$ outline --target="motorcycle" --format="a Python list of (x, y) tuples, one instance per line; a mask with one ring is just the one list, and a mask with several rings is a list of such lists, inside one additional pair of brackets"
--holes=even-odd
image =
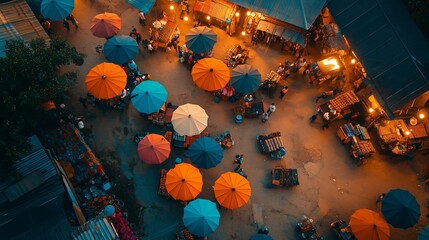
[(351, 230), (348, 224), (343, 220), (338, 220), (336, 221), (331, 223), (330, 226), (331, 229), (334, 233), (338, 239), (343, 240), (357, 240), (357, 239)]
[(316, 229), (313, 224), (313, 220), (307, 217), (308, 216), (303, 216), (302, 221), (297, 223), (297, 227), (299, 234), (299, 235), (302, 240), (323, 240), (324, 238), (318, 235)]

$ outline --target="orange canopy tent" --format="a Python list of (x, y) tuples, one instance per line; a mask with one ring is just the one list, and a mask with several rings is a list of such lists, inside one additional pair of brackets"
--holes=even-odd
[(97, 65), (91, 69), (86, 77), (85, 82), (88, 91), (92, 94), (97, 98), (102, 99), (109, 99), (114, 97), (120, 94), (124, 89), (126, 85), (127, 81), (127, 76), (124, 70), (118, 65), (111, 63), (102, 63)]
[(90, 25), (90, 29), (94, 36), (102, 38), (108, 38), (113, 36), (118, 33), (121, 28), (121, 19), (117, 14), (105, 12), (97, 15), (92, 19)]
[(232, 172), (228, 172), (221, 175), (215, 182), (214, 187), (214, 191), (215, 197), (219, 204), (226, 208), (231, 209), (235, 209), (239, 208), (248, 202), (250, 198), (251, 194), (251, 189), (250, 184), (248, 180), (242, 176), (236, 173)]
[(169, 170), (166, 175), (166, 181), (165, 183), (167, 191), (173, 198), (177, 200), (188, 201), (196, 198), (199, 193), (201, 192), (203, 183), (201, 174), (199, 170), (195, 167), (190, 164), (186, 163), (176, 164), (175, 168)]
[(388, 224), (380, 214), (370, 210), (366, 209), (360, 209), (355, 211), (351, 217), (350, 224), (352, 231), (358, 239), (373, 240), (388, 240), (390, 237), (390, 229)]
[(160, 135), (156, 134), (149, 134), (144, 137), (138, 144), (138, 154), (141, 160), (149, 164), (159, 164), (163, 162), (168, 159), (171, 150), (170, 147), (170, 142)]
[(198, 87), (204, 90), (211, 91), (218, 90), (224, 88), (230, 79), (230, 71), (226, 64), (220, 60), (212, 58), (205, 58), (200, 60), (193, 66), (192, 71), (192, 76), (193, 80)]

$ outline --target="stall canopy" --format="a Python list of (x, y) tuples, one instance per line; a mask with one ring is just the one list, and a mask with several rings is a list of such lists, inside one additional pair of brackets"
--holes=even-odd
[(368, 83), (377, 99), (391, 119), (393, 117), (393, 112), (425, 92), (429, 90), (429, 44), (410, 17), (405, 6), (401, 0), (353, 0), (349, 1), (331, 0), (328, 4), (331, 13), (344, 34), (347, 38), (352, 48), (362, 63), (368, 75)]
[(322, 8), (325, 4), (326, 0), (269, 0), (271, 1), (263, 0), (231, 0), (229, 1), (250, 9), (278, 19), (296, 26), (306, 30), (309, 29), (312, 24), (315, 20), (319, 14)]

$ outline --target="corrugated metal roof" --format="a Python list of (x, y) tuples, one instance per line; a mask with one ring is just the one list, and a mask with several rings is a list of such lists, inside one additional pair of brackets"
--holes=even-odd
[(49, 37), (34, 15), (31, 9), (25, 0), (18, 0), (0, 4), (0, 57), (5, 57), (5, 46), (7, 40), (16, 39), (22, 39), (25, 41), (29, 41), (36, 38), (43, 38), (47, 42), (49, 41)]
[(347, 1), (339, 0), (331, 0), (328, 5), (331, 13), (354, 51), (359, 58), (369, 77), (368, 83), (377, 99), (389, 116), (393, 118), (393, 113), (418, 96), (429, 90), (429, 43), (424, 37), (411, 18), (402, 0), (351, 0)]
[(292, 24), (303, 29), (308, 30), (319, 14), (322, 8), (325, 4), (326, 0), (229, 0), (229, 1), (245, 7), (254, 11), (260, 12), (264, 14)]
[(93, 218), (84, 225), (80, 227), (74, 229), (73, 236), (74, 240), (92, 240), (96, 239), (109, 240), (115, 240), (120, 239), (110, 220), (104, 217), (98, 216), (97, 218)]

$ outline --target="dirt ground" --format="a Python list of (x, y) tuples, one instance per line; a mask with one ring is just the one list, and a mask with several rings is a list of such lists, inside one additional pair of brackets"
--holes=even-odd
[[(338, 219), (349, 220), (354, 210), (365, 208), (380, 211), (374, 201), (380, 193), (396, 188), (406, 189), (416, 196), (421, 206), (422, 216), (416, 227), (405, 230), (391, 228), (392, 239), (415, 239), (419, 230), (427, 224), (427, 195), (420, 180), (426, 171), (425, 157), (417, 157), (412, 160), (389, 159), (383, 155), (375, 154), (367, 164), (358, 167), (350, 156), (347, 148), (341, 144), (336, 135), (337, 126), (333, 125), (323, 132), (320, 121), (311, 125), (308, 120), (315, 110), (314, 97), (323, 91), (323, 87), (310, 85), (299, 75), (292, 75), (288, 80), (289, 91), (283, 101), (278, 98), (270, 99), (266, 94), (262, 94), (266, 108), (273, 101), (278, 108), (265, 125), (258, 119), (245, 119), (242, 124), (235, 124), (232, 109), (234, 105), (228, 102), (215, 103), (212, 95), (198, 88), (193, 84), (188, 66), (178, 62), (175, 50), (169, 52), (159, 51), (149, 55), (147, 51), (140, 52), (135, 60), (141, 70), (148, 73), (165, 86), (169, 93), (168, 100), (174, 104), (195, 103), (201, 105), (209, 114), (208, 132), (213, 136), (230, 129), (236, 145), (224, 151), (225, 159), (215, 169), (201, 170), (204, 181), (203, 190), (199, 197), (215, 201), (212, 186), (221, 173), (233, 170), (232, 160), (235, 154), (243, 153), (245, 158), (243, 164), (252, 188), (252, 196), (249, 202), (240, 209), (232, 211), (220, 207), (221, 218), (219, 228), (207, 239), (249, 239), (260, 226), (267, 226), (273, 239), (298, 239), (295, 226), (304, 214), (310, 217), (316, 222), (319, 234), (333, 240), (334, 237), (328, 228), (331, 221)], [(79, 72), (79, 81), (70, 92), (68, 102), (78, 114), (85, 117), (87, 126), (93, 126), (92, 148), (97, 152), (115, 152), (122, 174), (134, 182), (135, 198), (143, 207), (141, 228), (145, 239), (174, 239), (174, 234), (182, 223), (183, 207), (181, 203), (161, 198), (157, 194), (160, 168), (172, 168), (176, 156), (184, 157), (183, 150), (173, 148), (170, 159), (160, 166), (150, 166), (139, 161), (136, 148), (131, 136), (139, 132), (158, 132), (163, 129), (151, 126), (130, 104), (122, 113), (117, 111), (103, 111), (93, 107), (83, 108), (77, 99), (87, 93), (84, 82), (85, 76), (92, 67), (106, 60), (103, 55), (95, 52), (96, 45), (104, 43), (104, 39), (93, 37), (89, 29), (89, 22), (94, 15), (106, 11), (119, 14), (123, 20), (121, 34), (128, 35), (134, 25), (147, 38), (149, 29), (138, 24), (137, 10), (122, 1), (90, 1), (76, 0), (74, 14), (79, 22), (79, 29), (68, 32), (61, 26), (61, 22), (54, 23), (54, 33), (63, 36), (80, 51), (88, 55), (83, 66), (72, 68)], [(263, 44), (252, 47), (248, 46), (249, 36), (228, 36), (223, 30), (213, 27), (219, 38), (214, 48), (214, 58), (223, 59), (227, 49), (235, 43), (243, 43), (251, 49), (248, 63), (256, 67), (263, 76), (276, 68), (279, 62), (287, 60), (291, 57)], [(255, 136), (261, 134), (267, 134), (274, 131), (281, 131), (288, 155), (282, 160), (272, 160), (258, 151)], [(270, 169), (281, 164), (298, 169), (300, 185), (289, 189), (272, 187), (270, 183)], [(184, 44), (184, 34), (194, 23), (179, 20), (179, 11), (176, 6), (175, 15), (181, 31), (180, 43)], [(155, 15), (163, 8), (168, 10), (169, 1), (163, 0), (155, 5), (148, 17), (147, 26), (152, 23)]]

